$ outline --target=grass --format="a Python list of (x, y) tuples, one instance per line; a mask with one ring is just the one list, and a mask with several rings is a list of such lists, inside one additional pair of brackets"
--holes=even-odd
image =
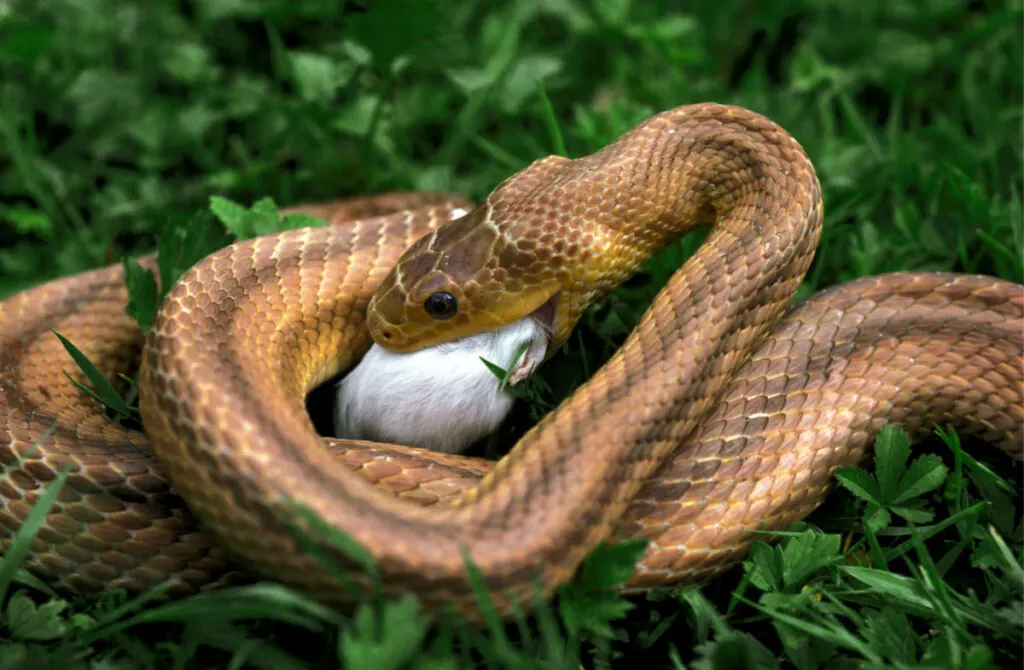
[[(158, 248), (177, 261), (160, 269), (169, 278), (219, 244), (265, 230), (274, 207), (390, 189), (445, 189), (479, 199), (504, 177), (550, 152), (577, 156), (595, 150), (654, 111), (709, 99), (751, 107), (783, 125), (806, 147), (823, 183), (826, 217), (822, 244), (800, 295), (858, 276), (902, 269), (978, 272), (1024, 281), (1021, 3), (948, 0), (762, 3), (745, 0), (687, 3), (580, 0), (445, 3), (381, 0), (364, 8), (320, 0), (203, 0), (129, 4), (115, 0), (0, 1), (0, 298), (40, 282)], [(876, 442), (876, 460), (840, 474), (836, 494), (778, 546), (759, 545), (741, 569), (707, 587), (624, 601), (606, 588), (622, 579), (637, 547), (613, 546), (592, 557), (573, 585), (529, 620), (470, 629), (453, 620), (430, 627), (411, 600), (365, 603), (351, 615), (331, 612), (281, 587), (259, 584), (158, 606), (112, 593), (101, 602), (65, 602), (18, 567), (30, 537), (31, 521), (0, 564), (0, 668), (399, 667), (654, 667), (677, 668), (1020, 667), (1024, 617), (1020, 472), (983, 449), (962, 450), (955, 432), (942, 431), (909, 454), (904, 436), (886, 430)], [(588, 313), (566, 351), (550, 363), (489, 450), (498, 453), (544, 411), (568, 394), (616, 349), (656, 292), (701, 240), (697, 234), (664, 251), (630, 282)], [(133, 296), (153, 291), (143, 273), (132, 273)], [(140, 296), (132, 312), (144, 322), (154, 305)]]

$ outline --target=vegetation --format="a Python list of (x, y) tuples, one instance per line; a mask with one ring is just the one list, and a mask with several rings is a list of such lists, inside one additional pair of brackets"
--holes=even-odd
[[(0, 0), (0, 298), (37, 283), (158, 248), (180, 251), (166, 278), (230, 239), (264, 232), (275, 207), (385, 190), (443, 190), (480, 199), (503, 178), (545, 154), (589, 154), (655, 111), (706, 99), (742, 105), (765, 114), (793, 133), (814, 160), (825, 192), (825, 234), (801, 295), (855, 277), (895, 270), (954, 270), (1024, 281), (1021, 37), (1022, 5), (1018, 1), (899, 0), (681, 3), (622, 0), (515, 0), (510, 3), (379, 0), (366, 6), (319, 0), (201, 0), (145, 3), (116, 0)], [(47, 508), (44, 499), (0, 564), (0, 668), (401, 667), (935, 668), (1019, 667), (1024, 655), (1024, 534), (1020, 506), (1020, 473), (982, 445), (961, 449), (957, 434), (939, 429), (937, 438), (909, 449), (905, 435), (886, 429), (876, 442), (875, 461), (839, 474), (836, 494), (778, 545), (759, 545), (740, 569), (702, 590), (677, 590), (626, 601), (608, 588), (624, 580), (639, 548), (635, 543), (602, 548), (554, 603), (524, 621), (471, 628), (451, 619), (433, 627), (419, 614), (414, 599), (365, 603), (351, 614), (332, 612), (277, 585), (264, 584), (158, 605), (112, 593), (101, 602), (66, 602), (18, 567)], [(588, 314), (569, 348), (547, 366), (498, 438), (479, 449), (497, 455), (538, 416), (568, 394), (615, 350), (665, 281), (702, 239), (697, 233), (661, 253), (645, 270)], [(151, 319), (156, 287), (129, 261), (135, 318)]]

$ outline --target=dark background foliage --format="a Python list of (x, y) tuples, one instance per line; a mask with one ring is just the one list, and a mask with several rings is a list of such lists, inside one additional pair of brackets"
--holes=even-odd
[[(387, 190), (451, 190), (479, 200), (503, 178), (564, 145), (570, 157), (590, 153), (653, 112), (708, 99), (747, 106), (779, 122), (804, 145), (818, 169), (827, 208), (823, 241), (801, 294), (859, 276), (895, 270), (955, 270), (1024, 280), (1022, 211), (1022, 9), (1019, 0), (799, 0), (783, 3), (743, 0), (691, 3), (630, 0), (516, 0), (508, 2), (269, 0), (0, 0), (0, 298), (43, 281), (152, 249), (165, 226), (218, 225), (206, 210), (212, 194), (247, 204), (268, 195), (281, 206)], [(990, 667), (991, 662), (1020, 664), (1020, 652), (987, 631), (957, 609), (891, 610), (869, 601), (872, 593), (898, 593), (907, 583), (873, 584), (858, 603), (841, 598), (860, 618), (844, 623), (866, 648), (826, 631), (775, 624), (731, 598), (737, 579), (706, 593), (643, 603), (611, 631), (584, 637), (584, 662), (630, 667), (638, 657), (659, 667), (797, 666), (872, 667)], [(635, 278), (588, 314), (575, 343), (553, 363), (489, 451), (499, 450), (545, 408), (567, 394), (617, 346), (661, 286), (701, 239), (697, 233), (666, 250)], [(396, 645), (367, 622), (329, 622), (327, 630), (296, 650), (288, 628), (255, 635), (266, 644), (244, 662), (267, 668), (376, 659), (378, 667), (485, 660), (493, 666), (547, 657), (520, 640), (523, 657), (502, 657), (492, 637), (467, 657), (433, 650), (399, 658), (371, 655)], [(237, 658), (254, 633), (222, 622), (220, 638), (196, 638), (194, 627), (165, 628), (130, 643), (115, 634), (76, 648), (82, 667), (207, 667), (195, 648), (218, 648)], [(1022, 610), (1011, 567), (993, 582), (998, 543), (973, 526), (959, 535), (928, 540), (941, 574), (958, 594), (973, 592), (1009, 617)], [(999, 486), (975, 472), (970, 495), (1004, 508), (1001, 518), (973, 517), (1004, 531), (1020, 570), (1019, 498), (999, 498)], [(856, 520), (893, 502), (840, 494), (816, 520), (831, 532), (860, 537)], [(787, 599), (804, 591), (761, 576), (762, 596), (780, 595), (768, 605), (819, 625), (827, 615)], [(945, 496), (928, 499), (942, 520), (970, 509), (967, 490), (946, 485)], [(56, 608), (52, 649), (92, 629)], [(28, 648), (7, 604), (1, 665)], [(413, 610), (390, 609), (392, 627), (414, 637), (419, 625)], [(834, 570), (807, 587), (827, 603), (842, 581)], [(812, 539), (788, 551), (839, 557), (840, 549)], [(775, 559), (763, 553), (748, 570), (767, 570)], [(254, 618), (275, 618), (275, 608), (253, 606)], [(74, 616), (101, 617), (83, 604)]]

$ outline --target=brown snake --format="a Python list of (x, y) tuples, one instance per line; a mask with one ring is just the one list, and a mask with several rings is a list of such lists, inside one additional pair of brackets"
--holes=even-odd
[[(232, 245), (198, 263), (172, 288), (146, 341), (128, 316), (120, 265), (50, 282), (0, 303), (0, 448), (3, 545), (6, 549), (45, 485), (67, 464), (72, 472), (29, 557), (28, 569), (59, 587), (83, 594), (121, 586), (135, 592), (171, 579), (176, 596), (227, 580), (241, 566), (333, 602), (348, 597), (335, 578), (292, 540), (298, 503), (361, 544), (376, 561), (385, 593), (414, 592), (430, 608), (448, 602), (473, 615), (475, 600), (465, 573), (463, 552), (473, 559), (502, 614), (514, 598), (527, 604), (536, 584), (549, 595), (601, 541), (640, 536), (651, 539), (630, 588), (705, 580), (740, 560), (759, 529), (783, 529), (820, 504), (836, 467), (855, 463), (885, 423), (919, 434), (937, 422), (980, 435), (1020, 459), (1024, 416), (1024, 288), (989, 277), (907, 272), (860, 279), (788, 305), (811, 262), (821, 227), (820, 188), (812, 165), (796, 141), (768, 119), (738, 108), (706, 103), (659, 113), (596, 154), (576, 160), (545, 158), (500, 184), (481, 207), (430, 235), (463, 201), (442, 196), (395, 196), (300, 208), (330, 220), (326, 227), (296, 230)], [(616, 286), (661, 247), (692, 228), (712, 225), (707, 240), (670, 281), (617, 354), (568, 400), (541, 421), (499, 464), (394, 446), (324, 440), (315, 433), (303, 403), (308, 391), (353, 364), (375, 338), (381, 345), (409, 349), (494, 327), (553, 306), (552, 352), (565, 339), (587, 306)], [(50, 329), (67, 336), (108, 374), (132, 371), (141, 357), (141, 410), (147, 435), (122, 428), (63, 377), (75, 367)], [(440, 290), (458, 299), (458, 312), (440, 320), (426, 313), (424, 299)], [(306, 530), (348, 566), (352, 564), (313, 528)]]

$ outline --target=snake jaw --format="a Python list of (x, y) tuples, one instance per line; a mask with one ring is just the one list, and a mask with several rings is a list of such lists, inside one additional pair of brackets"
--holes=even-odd
[(555, 330), (555, 319), (557, 312), (559, 293), (561, 292), (556, 292), (552, 297), (531, 313), (529, 316), (539, 323), (548, 335), (549, 340)]

